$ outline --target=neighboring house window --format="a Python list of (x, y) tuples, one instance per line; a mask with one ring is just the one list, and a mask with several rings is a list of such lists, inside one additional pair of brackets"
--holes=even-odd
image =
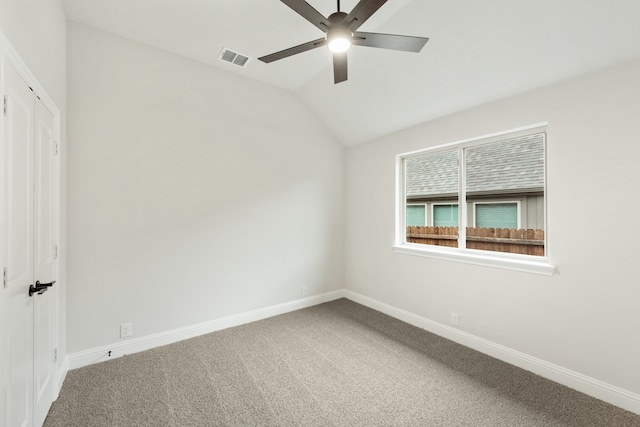
[(477, 228), (492, 228), (515, 229), (520, 229), (520, 213), (518, 202), (504, 203), (479, 203), (474, 203), (474, 213), (475, 217), (474, 226)]
[(433, 226), (458, 226), (458, 204), (433, 204)]
[[(540, 261), (526, 261), (525, 270), (539, 268), (543, 272), (554, 271), (547, 263), (546, 220), (545, 158), (546, 124), (511, 132), (507, 132), (418, 151), (397, 156), (400, 204), (396, 248), (406, 251), (428, 251), (432, 253), (462, 255), (468, 259), (478, 260), (476, 253), (485, 253), (490, 265), (497, 265), (493, 258), (516, 260), (535, 257)], [(411, 243), (407, 243), (407, 226), (412, 226)]]
[(423, 205), (406, 205), (406, 226), (426, 226), (426, 207), (423, 203)]

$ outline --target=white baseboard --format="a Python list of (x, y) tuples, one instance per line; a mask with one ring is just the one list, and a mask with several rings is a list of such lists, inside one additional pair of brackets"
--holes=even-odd
[(61, 367), (59, 384), (61, 385), (67, 370), (76, 368), (169, 344), (208, 333), (286, 313), (345, 297), (353, 301), (425, 330), (536, 374), (637, 414), (640, 414), (640, 395), (529, 355), (451, 327), (414, 314), (349, 290), (343, 289), (327, 293), (234, 315), (164, 332), (70, 354)]
[(56, 373), (56, 387), (54, 391), (55, 395), (53, 400), (55, 401), (58, 397), (63, 385), (64, 381), (69, 370), (69, 357), (64, 357), (61, 361), (61, 363)]
[(163, 332), (86, 350), (68, 355), (68, 369), (74, 369), (122, 356), (139, 352), (228, 328), (260, 320), (293, 311), (309, 307), (344, 297), (344, 289), (330, 292), (293, 301), (246, 312)]
[(640, 415), (640, 395), (537, 358), (451, 327), (414, 314), (349, 290), (344, 290), (344, 297), (385, 314), (463, 345), (566, 386), (616, 406)]

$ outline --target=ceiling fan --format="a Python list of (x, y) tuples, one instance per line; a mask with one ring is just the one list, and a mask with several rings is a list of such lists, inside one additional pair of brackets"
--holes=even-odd
[(413, 52), (419, 52), (426, 43), (429, 38), (376, 33), (361, 32), (355, 31), (378, 10), (388, 0), (360, 0), (349, 14), (340, 11), (340, 0), (337, 0), (337, 11), (326, 18), (304, 0), (280, 0), (327, 35), (325, 37), (268, 55), (258, 58), (263, 62), (268, 63), (317, 48), (326, 45), (333, 54), (334, 82), (336, 84), (347, 80), (347, 50), (353, 45), (397, 50)]

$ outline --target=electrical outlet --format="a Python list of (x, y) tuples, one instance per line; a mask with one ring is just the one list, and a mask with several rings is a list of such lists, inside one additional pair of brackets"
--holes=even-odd
[(453, 312), (451, 312), (451, 324), (453, 324), (455, 326), (459, 326), (459, 317), (457, 313)]
[(308, 287), (306, 286), (302, 286), (302, 295), (305, 296), (308, 294)]
[(132, 324), (130, 323), (125, 323), (120, 325), (120, 338), (130, 337), (132, 334)]

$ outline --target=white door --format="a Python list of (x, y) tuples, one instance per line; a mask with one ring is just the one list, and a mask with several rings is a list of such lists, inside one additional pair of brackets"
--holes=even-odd
[(34, 295), (34, 390), (35, 394), (34, 413), (34, 425), (39, 427), (43, 424), (54, 396), (54, 338), (55, 300), (57, 292), (55, 285), (55, 258), (56, 258), (54, 204), (55, 189), (54, 160), (55, 150), (54, 127), (54, 118), (38, 98), (35, 103), (34, 178), (34, 279), (37, 285), (43, 286), (50, 285), (44, 293)]
[(9, 426), (29, 427), (33, 425), (33, 352), (34, 298), (30, 297), (28, 291), (33, 279), (33, 181), (34, 117), (35, 117), (33, 93), (9, 65), (4, 66), (7, 111), (4, 123), (3, 154), (4, 202), (3, 206), (5, 246), (4, 252), (5, 276), (2, 293), (2, 359), (9, 363), (2, 363), (3, 381), (4, 425)]
[(0, 297), (1, 312), (0, 321), (0, 367), (1, 389), (0, 402), (1, 425), (21, 427), (40, 427), (53, 399), (53, 341), (52, 336), (53, 304), (50, 289), (39, 294), (30, 291), (36, 280), (44, 283), (52, 281), (55, 270), (53, 256), (54, 225), (53, 140), (53, 118), (14, 69), (5, 62), (4, 73), (4, 93), (6, 97), (6, 111), (3, 128), (2, 163), (2, 260), (4, 277)]

